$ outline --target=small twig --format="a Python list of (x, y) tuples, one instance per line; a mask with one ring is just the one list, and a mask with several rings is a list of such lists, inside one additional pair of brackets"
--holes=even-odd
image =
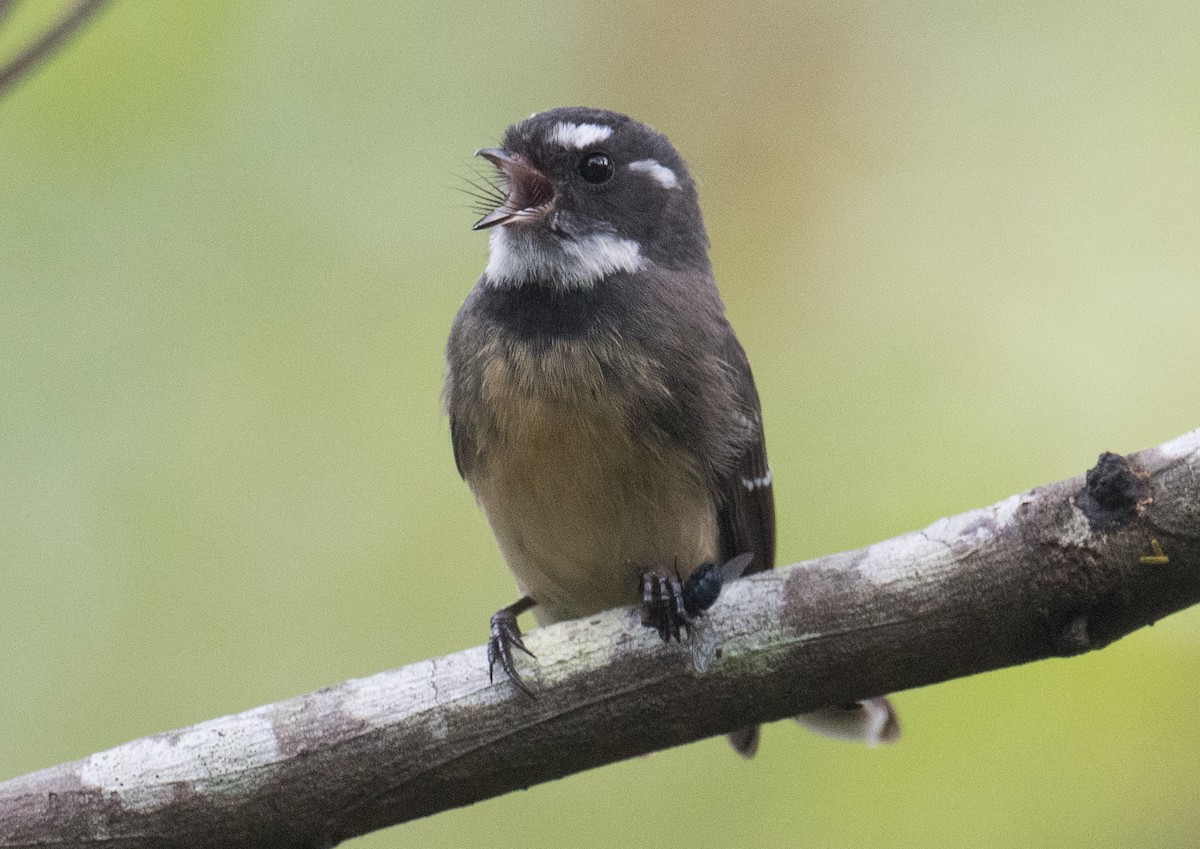
[[(17, 85), (26, 75), (58, 50), (107, 4), (110, 0), (78, 0), (71, 9), (36, 40), (6, 64), (0, 68), (0, 98)], [(0, 0), (0, 25), (15, 4), (17, 0)]]
[(8, 16), (16, 5), (17, 0), (0, 0), (0, 28), (2, 28)]

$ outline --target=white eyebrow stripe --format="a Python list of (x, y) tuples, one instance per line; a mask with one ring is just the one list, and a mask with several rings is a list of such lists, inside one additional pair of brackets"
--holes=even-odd
[(582, 149), (606, 140), (613, 134), (613, 128), (609, 126), (589, 123), (579, 124), (568, 122), (559, 122), (551, 132), (550, 139), (566, 147)]
[(671, 189), (679, 187), (679, 182), (675, 172), (654, 159), (645, 159), (631, 162), (628, 167), (633, 170), (645, 172), (665, 188)]

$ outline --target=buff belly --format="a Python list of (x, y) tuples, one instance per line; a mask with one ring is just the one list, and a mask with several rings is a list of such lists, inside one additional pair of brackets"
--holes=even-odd
[(632, 432), (622, 406), (593, 396), (588, 400), (505, 395), (492, 410), (497, 428), (472, 484), (520, 590), (538, 602), (534, 612), (543, 625), (639, 601), (640, 576), (646, 568), (677, 568), (684, 577), (700, 564), (717, 557), (716, 511), (694, 456), (678, 447)]

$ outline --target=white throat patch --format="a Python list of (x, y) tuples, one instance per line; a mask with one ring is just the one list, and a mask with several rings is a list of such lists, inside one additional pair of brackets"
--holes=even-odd
[(609, 126), (589, 123), (578, 124), (570, 122), (559, 122), (550, 133), (550, 140), (568, 148), (583, 149), (603, 141), (610, 137), (613, 132), (613, 128)]
[(642, 268), (644, 263), (638, 242), (609, 233), (592, 234), (578, 239), (553, 239), (549, 245), (527, 233), (501, 226), (492, 231), (489, 241), (489, 261), (485, 272), (487, 284), (495, 287), (518, 286), (537, 281), (543, 281), (569, 289), (588, 288), (608, 275), (619, 272), (633, 273)]

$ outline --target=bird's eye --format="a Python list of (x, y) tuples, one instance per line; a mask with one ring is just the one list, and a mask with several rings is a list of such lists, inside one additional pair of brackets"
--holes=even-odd
[(579, 164), (579, 172), (585, 181), (592, 184), (603, 184), (613, 177), (615, 169), (609, 156), (603, 153), (590, 153), (583, 157)]

